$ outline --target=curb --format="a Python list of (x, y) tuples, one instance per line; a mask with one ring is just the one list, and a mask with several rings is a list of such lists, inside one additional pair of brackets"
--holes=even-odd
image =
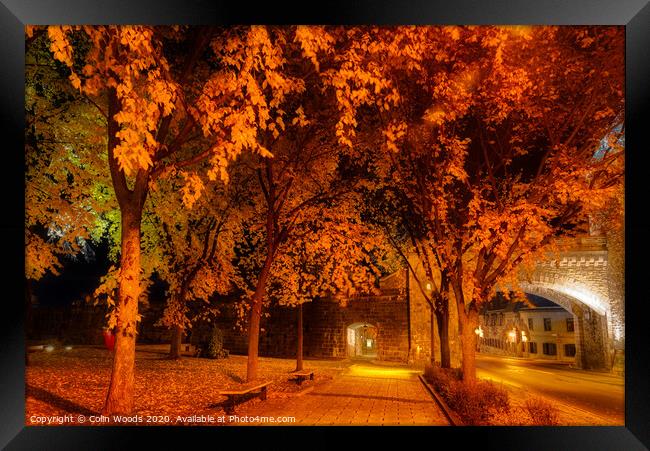
[(460, 419), (457, 414), (450, 409), (442, 399), (423, 377), (423, 375), (418, 375), (420, 380), (429, 393), (439, 406), (448, 420), (452, 426), (463, 426), (464, 424)]

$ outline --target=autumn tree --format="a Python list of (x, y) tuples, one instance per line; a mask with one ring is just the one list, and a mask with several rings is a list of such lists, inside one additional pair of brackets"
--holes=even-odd
[(392, 82), (398, 91), (389, 105), (376, 105), (366, 110), (360, 129), (364, 130), (363, 137), (364, 144), (375, 151), (371, 155), (372, 176), (365, 188), (367, 218), (382, 228), (387, 240), (402, 258), (403, 264), (407, 267), (418, 290), (425, 299), (431, 314), (431, 359), (433, 363), (435, 346), (434, 323), (438, 326), (441, 366), (450, 367), (449, 330), (449, 303), (450, 285), (449, 274), (434, 248), (437, 236), (434, 218), (431, 214), (434, 204), (438, 203), (441, 192), (435, 189), (435, 181), (444, 179), (446, 184), (453, 180), (454, 160), (449, 158), (437, 158), (423, 138), (427, 131), (427, 126), (423, 124), (423, 116), (433, 105), (433, 94), (443, 79), (457, 80), (470, 62), (476, 58), (476, 43), (459, 43), (460, 33), (457, 27), (396, 27), (375, 29), (370, 49), (364, 57), (382, 61), (382, 76)]
[[(183, 208), (182, 201), (188, 202), (182, 175), (162, 181), (151, 195), (152, 209), (156, 212), (158, 235), (156, 246), (161, 252), (161, 260), (157, 266), (160, 279), (168, 284), (168, 299), (160, 324), (173, 329), (169, 357), (175, 359), (180, 357), (180, 347), (184, 333), (196, 320), (211, 318), (218, 313), (218, 309), (211, 306), (211, 297), (226, 294), (238, 285), (233, 263), (234, 255), (234, 243), (239, 239), (241, 225), (245, 217), (244, 194), (239, 183), (224, 185), (217, 183), (207, 184), (202, 196), (191, 204), (190, 208)], [(192, 315), (188, 304), (191, 300), (199, 302)]]
[(248, 308), (248, 332), (249, 338), (247, 376), (248, 381), (257, 378), (257, 364), (260, 323), (264, 302), (273, 265), (279, 255), (289, 249), (306, 222), (313, 220), (318, 211), (352, 193), (355, 181), (343, 175), (346, 161), (361, 151), (354, 146), (358, 112), (369, 104), (391, 102), (395, 92), (390, 82), (383, 78), (376, 61), (367, 64), (354, 57), (367, 45), (368, 38), (366, 29), (347, 30), (340, 27), (296, 27), (294, 39), (289, 39), (292, 31), (285, 28), (272, 28), (270, 34), (282, 50), (279, 54), (285, 80), (294, 88), (277, 106), (280, 110), (289, 112), (274, 125), (260, 131), (257, 137), (260, 145), (269, 150), (270, 155), (251, 156), (246, 163), (255, 175), (250, 191), (255, 196), (257, 209), (251, 232), (265, 250), (262, 257), (247, 264), (251, 287)]
[(541, 257), (556, 237), (573, 235), (585, 229), (587, 215), (604, 207), (615, 194), (623, 173), (622, 146), (601, 146), (602, 140), (613, 134), (610, 143), (618, 142), (616, 128), (623, 120), (623, 31), (616, 27), (463, 27), (454, 29), (461, 46), (478, 44), (474, 58), (452, 73), (438, 72), (431, 89), (432, 105), (424, 112), (417, 136), (427, 151), (422, 157), (433, 159), (445, 172), (435, 174), (427, 182), (427, 189), (435, 193), (436, 200), (425, 213), (434, 227), (433, 250), (449, 278), (458, 312), (463, 359), (462, 368), (465, 381), (475, 380), (475, 334), (480, 306), (491, 299), (500, 284), (506, 286), (515, 279), (523, 263)]
[(335, 146), (320, 146), (318, 142), (304, 145), (314, 133), (307, 130), (299, 130), (293, 134), (285, 133), (270, 147), (274, 158), (261, 158), (251, 161), (251, 169), (256, 175), (249, 188), (250, 194), (255, 196), (255, 210), (249, 226), (253, 246), (245, 251), (247, 255), (240, 264), (244, 266), (250, 286), (250, 299), (247, 304), (249, 345), (248, 352), (247, 381), (257, 379), (257, 363), (260, 323), (269, 282), (273, 276), (273, 268), (279, 264), (278, 259), (293, 248), (302, 235), (310, 234), (309, 227), (330, 203), (335, 203), (351, 192), (349, 185), (338, 176), (337, 171), (339, 151)]
[[(200, 175), (190, 168), (204, 161), (208, 161), (207, 179), (227, 181), (226, 165), (246, 150), (267, 158), (273, 158), (259, 132), (278, 132), (286, 121), (300, 116), (299, 112), (285, 112), (280, 106), (290, 94), (300, 92), (303, 85), (300, 78), (285, 76), (285, 57), (309, 59), (318, 73), (317, 53), (327, 47), (331, 37), (320, 27), (294, 27), (282, 29), (265, 27), (201, 28), (126, 26), (49, 26), (47, 32), (53, 57), (66, 66), (67, 77), (80, 96), (97, 106), (105, 118), (106, 160), (120, 214), (121, 236), (118, 298), (116, 306), (117, 342), (110, 387), (103, 413), (130, 413), (133, 405), (133, 376), (141, 262), (140, 239), (142, 215), (151, 184), (175, 170), (187, 169), (186, 188), (192, 198), (200, 197), (204, 184)], [(340, 139), (346, 139), (351, 133), (356, 106), (366, 100), (343, 87), (351, 72), (344, 72), (338, 94), (340, 117), (338, 131)], [(28, 28), (28, 39), (32, 39), (34, 30)]]
[(374, 230), (363, 221), (360, 214), (362, 210), (358, 204), (361, 199), (357, 196), (346, 196), (327, 203), (316, 203), (309, 215), (311, 219), (303, 221), (296, 225), (290, 247), (277, 257), (272, 267), (268, 292), (269, 301), (279, 305), (297, 307), (297, 332), (296, 371), (303, 370), (303, 304), (319, 298), (332, 298), (344, 304), (351, 295), (362, 293), (374, 293), (376, 282), (390, 263), (390, 254), (379, 231)]
[(384, 237), (407, 270), (416, 291), (423, 297), (430, 311), (430, 334), (431, 364), (435, 363), (436, 336), (434, 323), (437, 327), (439, 344), (440, 367), (447, 368), (451, 367), (451, 355), (449, 343), (449, 298), (450, 290), (449, 279), (445, 271), (441, 271), (432, 248), (433, 244), (421, 212), (407, 195), (397, 189), (398, 180), (392, 179), (393, 187), (378, 182), (374, 188), (366, 193), (365, 215), (366, 221), (378, 225)]
[[(98, 216), (111, 209), (98, 199), (107, 177), (94, 169), (99, 164), (103, 164), (101, 151), (105, 146), (105, 138), (96, 132), (106, 126), (104, 119), (94, 105), (86, 99), (78, 99), (73, 88), (62, 76), (67, 67), (51, 58), (45, 31), (33, 32), (26, 42), (25, 87), (25, 264), (27, 322), (31, 317), (31, 289), (33, 284), (47, 274), (58, 275), (66, 261), (77, 259), (92, 259), (94, 254), (93, 246), (102, 239), (93, 234)], [(84, 154), (89, 155), (91, 161), (79, 157)]]
[[(26, 184), (25, 195), (25, 223), (26, 279), (36, 281), (48, 272), (56, 275), (61, 267), (61, 258), (81, 255), (92, 252), (89, 245), (94, 239), (92, 232), (98, 215), (111, 208), (101, 204), (97, 195), (102, 189), (102, 183), (107, 178), (93, 169), (102, 164), (101, 150), (105, 145), (105, 138), (96, 133), (106, 125), (104, 119), (90, 102), (76, 99), (74, 89), (60, 76), (65, 70), (65, 66), (52, 59), (47, 46), (47, 40), (42, 32), (30, 39), (26, 54), (26, 76), (25, 99), (26, 124), (25, 133)], [(79, 156), (85, 153), (96, 155), (92, 162), (84, 161)]]
[[(172, 170), (189, 169), (203, 161), (210, 163), (206, 177), (212, 180), (225, 179), (227, 164), (245, 150), (267, 156), (271, 154), (255, 139), (259, 129), (265, 129), (285, 114), (276, 107), (295, 86), (287, 83), (278, 66), (278, 55), (264, 27), (200, 28), (125, 26), (52, 26), (47, 29), (53, 57), (67, 66), (71, 84), (103, 110), (106, 119), (107, 161), (113, 189), (120, 209), (121, 235), (119, 286), (116, 312), (118, 333), (111, 382), (103, 413), (129, 413), (133, 406), (133, 378), (135, 351), (135, 333), (140, 287), (140, 229), (143, 209), (152, 183), (168, 175)], [(197, 199), (204, 187), (201, 177), (191, 169), (186, 176), (186, 188)]]

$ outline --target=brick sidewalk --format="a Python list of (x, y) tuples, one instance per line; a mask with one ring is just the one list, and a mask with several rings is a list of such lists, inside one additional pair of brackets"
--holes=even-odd
[(404, 367), (381, 366), (368, 363), (354, 364), (344, 373), (328, 384), (314, 388), (313, 392), (287, 399), (272, 399), (249, 406), (243, 405), (237, 409), (236, 416), (291, 416), (296, 418), (295, 425), (447, 425), (448, 423), (440, 409), (418, 379), (417, 371)]

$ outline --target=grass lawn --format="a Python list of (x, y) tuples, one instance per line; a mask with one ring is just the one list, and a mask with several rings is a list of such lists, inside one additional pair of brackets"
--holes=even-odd
[[(170, 360), (157, 348), (144, 345), (137, 348), (135, 378), (135, 415), (172, 416), (171, 424), (177, 424), (176, 416), (209, 415), (223, 415), (222, 403), (226, 398), (218, 395), (218, 391), (227, 388), (241, 388), (251, 385), (245, 383), (247, 357), (235, 355), (219, 360), (185, 357), (179, 360)], [(30, 364), (26, 369), (26, 425), (36, 424), (29, 419), (34, 415), (44, 416), (81, 415), (90, 416), (99, 414), (105, 399), (110, 379), (112, 360), (112, 354), (104, 349), (93, 347), (75, 347), (68, 351), (61, 349), (30, 354)], [(291, 397), (309, 385), (326, 383), (352, 363), (347, 360), (304, 360), (304, 368), (315, 370), (315, 380), (304, 382), (300, 388), (295, 382), (289, 382), (289, 373), (295, 369), (295, 360), (259, 357), (259, 381), (272, 381), (268, 394), (269, 398)], [(246, 403), (262, 402), (256, 398)], [(80, 424), (75, 420), (68, 424)]]

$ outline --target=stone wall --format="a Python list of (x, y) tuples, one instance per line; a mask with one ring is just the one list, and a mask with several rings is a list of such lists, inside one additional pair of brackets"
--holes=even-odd
[[(415, 362), (428, 362), (431, 358), (431, 345), (432, 321), (433, 319), (434, 349), (435, 361), (440, 362), (440, 344), (438, 326), (431, 314), (431, 309), (418, 283), (418, 279), (423, 285), (422, 289), (426, 289), (426, 278), (423, 267), (416, 257), (411, 257), (410, 263), (417, 275), (417, 279), (409, 272), (408, 286), (410, 301), (409, 314), (410, 318), (411, 352), (408, 361)], [(461, 360), (460, 342), (458, 328), (458, 315), (456, 306), (452, 296), (449, 307), (449, 341), (452, 367), (459, 367)]]
[(408, 314), (405, 294), (396, 290), (390, 294), (352, 298), (348, 300), (347, 305), (342, 306), (336, 301), (329, 299), (318, 300), (304, 306), (304, 350), (305, 356), (322, 357), (347, 357), (347, 327), (355, 323), (367, 323), (377, 328), (376, 346), (379, 360), (396, 361), (407, 361), (409, 349), (408, 332)]
[(70, 306), (54, 307), (32, 305), (29, 320), (26, 325), (26, 337), (29, 342), (38, 342), (52, 340), (73, 344), (87, 344), (98, 345), (103, 343), (102, 331), (106, 323), (106, 317), (107, 309), (105, 305), (94, 306), (81, 302), (77, 302)]
[(607, 370), (611, 369), (611, 363), (609, 358), (607, 329), (606, 318), (598, 314), (594, 311), (583, 305), (574, 304), (573, 308), (573, 312), (577, 320), (576, 335), (576, 342), (580, 349), (580, 355), (576, 355), (578, 366), (585, 369), (600, 370)]
[(620, 351), (624, 351), (625, 335), (625, 240), (624, 230), (609, 232), (607, 236), (608, 263), (607, 270), (608, 290), (610, 301), (611, 321), (611, 334), (613, 338), (615, 348)]

